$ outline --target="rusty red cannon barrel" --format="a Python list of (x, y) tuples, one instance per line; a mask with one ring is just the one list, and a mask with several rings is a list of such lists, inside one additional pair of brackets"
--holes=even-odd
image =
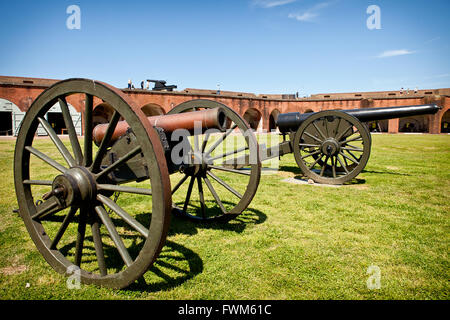
[[(193, 132), (196, 126), (201, 127), (202, 132), (208, 129), (217, 129), (224, 132), (226, 125), (226, 116), (224, 110), (220, 107), (216, 108), (190, 112), (179, 114), (174, 114), (146, 117), (152, 126), (161, 128), (168, 132), (172, 132), (178, 129), (185, 129), (191, 132)], [(94, 142), (98, 145), (102, 141), (108, 127), (108, 123), (97, 125), (93, 130), (93, 136)], [(128, 130), (129, 126), (126, 121), (119, 121), (113, 134), (111, 140), (112, 142), (116, 140)]]

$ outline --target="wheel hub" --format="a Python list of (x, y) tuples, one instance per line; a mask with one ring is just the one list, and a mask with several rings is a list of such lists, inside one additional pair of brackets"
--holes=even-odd
[(213, 162), (210, 157), (210, 156), (205, 153), (199, 152), (194, 152), (190, 154), (190, 163), (181, 170), (184, 173), (190, 176), (202, 176), (206, 175), (206, 171), (209, 170), (209, 165), (213, 165)]
[(88, 170), (82, 167), (75, 167), (68, 170), (65, 174), (57, 176), (52, 183), (52, 194), (58, 197), (66, 206), (73, 205), (77, 205), (87, 201), (91, 201), (95, 199), (96, 195), (96, 185), (95, 180)]
[(331, 156), (333, 156), (338, 154), (340, 150), (340, 147), (338, 143), (335, 139), (331, 138), (324, 141), (321, 146), (321, 149), (324, 154)]

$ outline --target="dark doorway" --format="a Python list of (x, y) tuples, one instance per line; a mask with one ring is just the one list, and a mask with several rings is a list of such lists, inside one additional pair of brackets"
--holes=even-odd
[(50, 113), (49, 111), (48, 116), (48, 122), (49, 122), (51, 126), (57, 134), (66, 134), (67, 132), (64, 120), (62, 113)]
[(11, 135), (13, 134), (12, 129), (12, 112), (0, 112), (0, 135), (3, 136)]
[(450, 110), (446, 111), (441, 120), (441, 133), (450, 133)]

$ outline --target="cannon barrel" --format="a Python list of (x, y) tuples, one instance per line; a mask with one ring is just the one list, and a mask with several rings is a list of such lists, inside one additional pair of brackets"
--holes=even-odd
[[(152, 126), (161, 128), (168, 132), (172, 132), (178, 129), (185, 129), (191, 132), (193, 132), (196, 127), (201, 125), (202, 132), (207, 129), (219, 129), (220, 131), (224, 131), (226, 126), (226, 116), (224, 110), (219, 107), (212, 109), (207, 109), (198, 111), (188, 112), (177, 114), (163, 115), (147, 117), (148, 120)], [(99, 145), (104, 137), (109, 124), (108, 122), (104, 124), (100, 124), (94, 127), (93, 132), (93, 138), (95, 143)], [(126, 121), (119, 121), (111, 138), (111, 143), (127, 132), (129, 126)]]
[[(434, 114), (440, 110), (440, 107), (434, 104), (429, 104), (425, 105), (402, 106), (394, 107), (370, 108), (339, 110), (355, 117), (362, 122), (382, 120), (429, 114)], [(277, 125), (281, 132), (296, 131), (302, 123), (314, 113), (310, 113), (302, 114), (298, 112), (294, 112), (290, 113), (278, 114)]]

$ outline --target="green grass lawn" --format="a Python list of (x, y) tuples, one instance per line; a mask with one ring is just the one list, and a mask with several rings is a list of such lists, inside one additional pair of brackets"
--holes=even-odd
[[(291, 153), (281, 158), (279, 171), (273, 174), (262, 174), (257, 194), (248, 209), (236, 219), (225, 224), (215, 223), (197, 223), (174, 217), (166, 244), (158, 260), (145, 275), (147, 284), (135, 284), (124, 290), (115, 290), (84, 285), (79, 289), (67, 289), (65, 277), (52, 269), (37, 251), (20, 217), (12, 211), (17, 207), (13, 181), (13, 164), (14, 140), (0, 139), (0, 299), (450, 299), (450, 265), (448, 256), (450, 241), (450, 135), (373, 135), (371, 157), (364, 171), (351, 184), (336, 188), (320, 186), (291, 184), (281, 181), (287, 178), (302, 176)], [(366, 282), (373, 275), (367, 272), (370, 266), (377, 266), (381, 272), (380, 289), (369, 289)], [(128, 201), (137, 211), (146, 198), (142, 196)], [(42, 139), (38, 143), (42, 150), (51, 145), (50, 140)], [(40, 163), (36, 170), (49, 174)], [(181, 190), (174, 202), (183, 201)]]

